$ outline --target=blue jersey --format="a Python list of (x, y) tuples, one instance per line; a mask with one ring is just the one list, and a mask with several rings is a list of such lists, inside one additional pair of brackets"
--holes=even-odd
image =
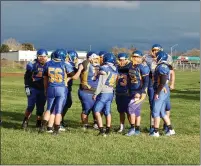
[(150, 70), (149, 79), (149, 87), (153, 87), (153, 81), (155, 69), (157, 65), (156, 60), (154, 60), (154, 59), (151, 55), (147, 55), (146, 57), (145, 55), (145, 60)]
[(44, 88), (43, 81), (44, 65), (39, 63), (37, 59), (36, 58), (33, 62), (29, 62), (26, 66), (26, 72), (24, 77), (25, 85), (26, 86), (28, 86), (39, 89), (43, 89)]
[[(67, 65), (69, 65), (70, 68), (75, 72), (77, 72), (77, 70), (74, 63), (72, 62), (67, 62), (66, 61)], [(68, 80), (68, 91), (72, 91), (73, 80), (72, 78), (69, 82)]]
[(49, 61), (45, 64), (44, 72), (44, 76), (48, 76), (48, 86), (54, 86), (52, 87), (58, 86), (58, 87), (62, 86), (66, 86), (66, 82), (67, 74), (73, 72), (72, 67), (68, 64), (62, 61), (58, 61), (53, 60)]
[(111, 66), (107, 64), (106, 64), (100, 67), (100, 73), (103, 72), (105, 72), (107, 75), (108, 76), (105, 82), (105, 86), (106, 85), (110, 87), (114, 87), (116, 84), (116, 83), (118, 72), (117, 68), (115, 66)]
[(82, 61), (84, 62), (82, 63), (84, 68), (80, 76), (81, 89), (90, 90), (95, 90), (98, 84), (98, 80), (99, 76), (98, 74), (99, 72), (100, 66), (95, 66), (91, 64), (88, 60), (84, 60), (86, 61)]
[(129, 69), (129, 90), (131, 94), (131, 95), (135, 95), (137, 93), (146, 93), (146, 90), (148, 86), (149, 80), (149, 76), (150, 70), (146, 63), (144, 62), (145, 63), (135, 65), (131, 65)]
[(154, 90), (155, 90), (157, 89), (159, 84), (160, 84), (160, 76), (162, 75), (166, 75), (167, 77), (167, 81), (165, 85), (165, 87), (168, 87), (168, 82), (170, 74), (170, 70), (169, 65), (165, 63), (162, 63), (158, 65), (155, 70), (154, 75)]
[(128, 75), (129, 68), (131, 64), (130, 61), (129, 63), (122, 67), (118, 65), (117, 67), (118, 71), (118, 74), (116, 86), (116, 93), (122, 93), (120, 94), (124, 93), (122, 94), (128, 93), (129, 86), (128, 85), (128, 81), (129, 73)]

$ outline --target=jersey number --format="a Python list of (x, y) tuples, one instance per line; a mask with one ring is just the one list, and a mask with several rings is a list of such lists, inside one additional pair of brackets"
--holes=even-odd
[(56, 82), (57, 83), (61, 83), (63, 81), (62, 76), (60, 73), (62, 73), (62, 72), (61, 68), (49, 68), (48, 72), (49, 80), (51, 83)]
[(111, 79), (110, 77), (109, 84), (110, 86), (114, 86), (116, 82), (117, 78), (117, 75), (112, 74)]
[(117, 78), (119, 79), (123, 78), (121, 82), (120, 83), (121, 86), (127, 86), (127, 75), (123, 75), (125, 74), (122, 75)]

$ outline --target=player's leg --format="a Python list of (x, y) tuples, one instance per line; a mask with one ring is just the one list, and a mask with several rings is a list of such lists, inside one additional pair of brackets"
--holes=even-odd
[(130, 98), (130, 101), (128, 105), (128, 112), (129, 118), (130, 128), (127, 134), (125, 135), (127, 136), (131, 136), (135, 134), (135, 112), (136, 106), (134, 100), (135, 99)]
[(37, 92), (37, 90), (33, 88), (30, 88), (31, 95), (27, 97), (28, 106), (27, 107), (25, 111), (24, 118), (22, 124), (22, 126), (20, 126), (24, 129), (27, 128), (29, 119), (30, 119), (30, 117), (34, 108), (36, 103), (36, 100), (37, 96), (36, 98)]
[[(102, 93), (98, 95), (94, 106), (93, 111), (95, 114), (99, 129), (99, 135), (104, 135), (103, 123), (101, 113), (102, 112), (104, 107), (105, 107), (105, 104), (107, 100), (106, 96), (107, 97), (105, 94)], [(106, 110), (105, 108), (104, 110)]]
[[(161, 111), (161, 115), (164, 121), (167, 126), (168, 130), (167, 128), (166, 135), (169, 136), (176, 134), (175, 133), (175, 131), (172, 126), (171, 123), (169, 116), (168, 117), (167, 112), (164, 107), (164, 110)], [(166, 104), (169, 104), (167, 103), (171, 100), (169, 100), (169, 96), (168, 96), (165, 101)], [(166, 95), (168, 95), (167, 93)]]
[(154, 97), (154, 91), (153, 87), (149, 87), (148, 90), (149, 103), (150, 107), (150, 131), (149, 129), (150, 134), (153, 132), (154, 128), (154, 120), (152, 116), (153, 103)]
[(111, 106), (113, 99), (113, 95), (115, 94), (111, 93), (107, 93), (109, 94), (103, 94), (106, 96), (103, 98), (107, 98), (109, 100), (105, 101), (105, 107), (104, 112), (103, 112), (106, 118), (106, 129), (105, 134), (108, 135), (110, 134), (111, 122), (112, 118), (111, 120)]
[(154, 119), (154, 130), (150, 135), (150, 136), (154, 136), (159, 137), (159, 129), (161, 112), (164, 111), (165, 111), (165, 107), (166, 103), (167, 94), (164, 93), (164, 91), (161, 91), (159, 95), (159, 98), (158, 99), (154, 99), (153, 102), (153, 106), (152, 115)]
[(127, 96), (120, 95), (116, 95), (116, 100), (117, 110), (119, 114), (120, 124), (120, 126), (118, 132), (121, 132), (119, 133), (123, 132), (124, 128), (125, 118), (125, 113), (127, 110), (128, 101)]
[(139, 135), (140, 134), (140, 130), (141, 118), (141, 107), (142, 103), (137, 104), (140, 106), (136, 107), (135, 113), (136, 117), (135, 122), (135, 135)]
[(83, 90), (79, 90), (78, 93), (78, 95), (82, 105), (81, 120), (82, 120), (83, 128), (85, 131), (88, 127), (88, 115), (90, 114), (91, 110), (93, 107), (95, 102), (92, 98), (93, 94), (91, 93), (89, 93)]
[[(169, 96), (166, 103), (166, 107), (165, 108), (167, 117), (170, 119), (170, 113), (171, 107), (170, 98)], [(168, 128), (165, 122), (164, 121), (163, 130), (166, 132), (168, 132)]]
[(58, 134), (59, 132), (60, 126), (62, 115), (61, 116), (62, 112), (66, 98), (66, 87), (57, 87), (57, 89), (55, 91), (55, 97), (56, 95), (55, 104), (55, 115), (54, 130), (54, 134)]
[(47, 92), (47, 108), (43, 115), (42, 125), (40, 129), (39, 128), (39, 133), (41, 133), (45, 131), (47, 127), (49, 119), (50, 119), (51, 110), (55, 99), (55, 87), (48, 87)]
[(67, 127), (67, 124), (65, 124), (64, 119), (64, 118), (66, 114), (69, 109), (70, 107), (71, 109), (72, 103), (72, 96), (71, 91), (68, 90), (67, 95), (67, 99), (63, 109), (62, 116), (61, 126), (66, 127)]
[(42, 123), (42, 116), (44, 112), (45, 102), (46, 104), (46, 98), (43, 90), (39, 90), (41, 91), (38, 91), (36, 102), (36, 114), (37, 118), (36, 127), (41, 127)]

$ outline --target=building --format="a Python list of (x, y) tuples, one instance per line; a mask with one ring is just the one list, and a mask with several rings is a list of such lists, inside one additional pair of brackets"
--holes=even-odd
[[(21, 50), (17, 51), (14, 51), (5, 53), (1, 53), (1, 59), (3, 59), (15, 61), (33, 61), (36, 57), (36, 52), (38, 51), (28, 51)], [(83, 61), (86, 57), (87, 52), (85, 51), (77, 51), (79, 59), (79, 62)], [(53, 51), (48, 51), (48, 56), (50, 59), (50, 56)]]

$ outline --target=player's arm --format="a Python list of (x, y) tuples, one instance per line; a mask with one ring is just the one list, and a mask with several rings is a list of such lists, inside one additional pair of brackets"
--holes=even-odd
[(170, 70), (170, 90), (173, 90), (174, 89), (175, 81), (175, 71), (174, 71), (172, 66), (169, 66)]
[(48, 68), (45, 64), (44, 69), (43, 78), (44, 90), (45, 96), (47, 94), (48, 82)]
[(158, 86), (156, 90), (156, 94), (159, 95), (159, 94), (164, 87), (167, 81), (168, 77), (168, 75), (164, 74), (160, 74), (159, 76), (160, 84), (159, 82)]
[(141, 92), (142, 94), (146, 94), (147, 92), (148, 87), (149, 83), (149, 79), (150, 71), (149, 67), (147, 65), (142, 67), (140, 72), (141, 72), (142, 79), (142, 83)]
[(84, 68), (82, 64), (80, 64), (76, 73), (73, 73), (75, 74), (71, 77), (73, 80), (77, 80), (80, 76), (81, 73)]
[(32, 95), (31, 94), (31, 92), (29, 86), (30, 88), (30, 84), (32, 80), (31, 81), (32, 77), (32, 71), (33, 67), (32, 63), (28, 63), (26, 67), (26, 71), (24, 75), (24, 82), (26, 94), (28, 96)]
[(99, 95), (102, 90), (103, 86), (104, 86), (108, 76), (107, 77), (107, 73), (103, 71), (99, 71), (99, 75), (100, 73), (99, 78), (98, 85), (95, 92), (94, 91), (93, 99), (96, 100), (96, 95), (97, 97), (98, 93)]

